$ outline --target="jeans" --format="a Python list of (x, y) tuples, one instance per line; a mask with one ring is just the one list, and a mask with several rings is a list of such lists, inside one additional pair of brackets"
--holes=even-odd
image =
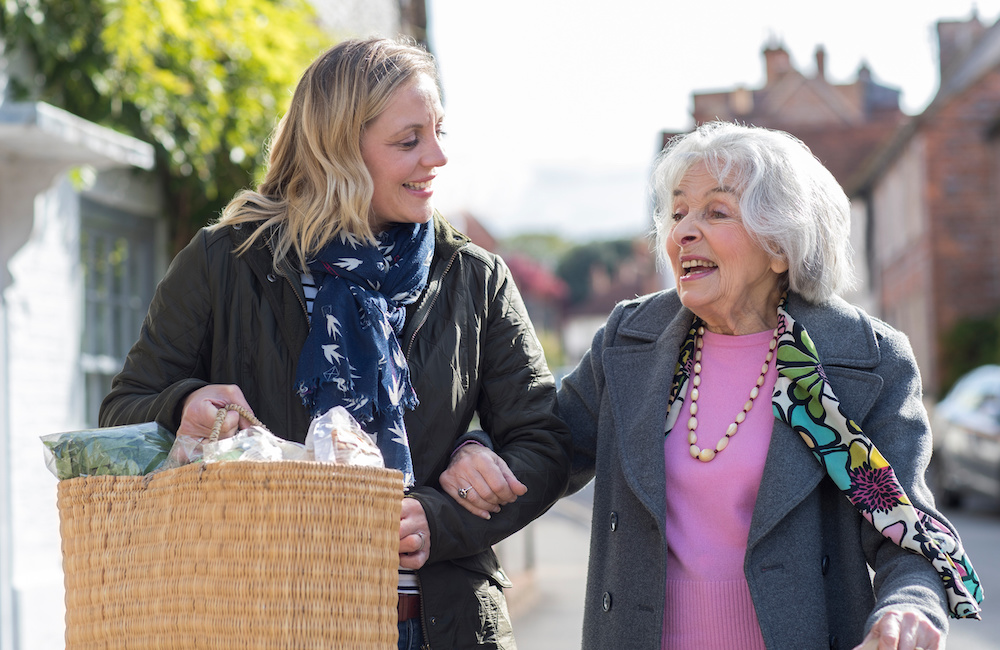
[(398, 645), (398, 650), (420, 650), (423, 643), (423, 635), (420, 617), (415, 617), (398, 623), (399, 636)]

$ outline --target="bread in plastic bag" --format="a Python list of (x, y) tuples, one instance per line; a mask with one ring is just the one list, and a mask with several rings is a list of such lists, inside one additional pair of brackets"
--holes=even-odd
[(41, 436), (47, 468), (60, 480), (86, 476), (111, 475), (131, 476), (148, 474), (160, 468), (166, 460), (175, 440), (175, 435), (156, 422), (143, 423), (52, 434)]
[(343, 406), (337, 406), (312, 419), (306, 438), (305, 447), (314, 460), (339, 464), (378, 467), (385, 467), (381, 452), (374, 441)]

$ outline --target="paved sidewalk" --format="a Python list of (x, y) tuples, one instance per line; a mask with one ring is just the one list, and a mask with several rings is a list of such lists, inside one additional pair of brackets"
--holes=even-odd
[(590, 531), (590, 501), (592, 497), (588, 490), (560, 501), (547, 513), (509, 540), (516, 547), (528, 549), (527, 553), (534, 555), (534, 569), (512, 575), (514, 587), (507, 591), (518, 650), (579, 650), (581, 644), (583, 613)]

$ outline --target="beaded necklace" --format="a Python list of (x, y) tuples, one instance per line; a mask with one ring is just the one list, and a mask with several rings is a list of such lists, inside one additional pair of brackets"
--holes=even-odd
[(708, 448), (699, 448), (697, 444), (698, 440), (697, 431), (698, 422), (697, 418), (699, 390), (702, 352), (705, 330), (704, 326), (698, 326), (695, 345), (692, 385), (689, 409), (690, 417), (687, 424), (689, 432), (688, 434), (689, 450), (692, 457), (706, 463), (714, 459), (716, 455), (727, 447), (732, 436), (736, 434), (739, 426), (746, 418), (759, 394), (760, 388), (764, 383), (766, 374), (772, 361), (779, 336), (778, 328), (775, 328), (761, 372), (742, 410), (728, 427), (723, 437), (719, 440), (714, 449)]

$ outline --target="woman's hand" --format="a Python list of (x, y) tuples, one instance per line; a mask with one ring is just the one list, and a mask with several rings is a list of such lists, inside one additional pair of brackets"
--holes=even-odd
[(440, 478), (440, 486), (469, 512), (484, 519), (491, 519), (491, 513), (500, 513), (501, 506), (514, 502), (517, 498), (527, 492), (527, 487), (516, 478), (504, 460), (492, 451), (479, 444), (471, 443), (463, 446), (454, 454), (448, 467)]
[(399, 565), (404, 568), (416, 570), (422, 567), (429, 557), (431, 542), (428, 523), (422, 505), (414, 498), (403, 498), (400, 523), (399, 538)]
[(945, 646), (941, 633), (932, 624), (926, 616), (918, 612), (902, 612), (890, 611), (881, 617), (874, 625), (862, 644), (853, 650), (944, 650)]
[[(246, 409), (249, 413), (254, 414), (240, 388), (235, 385), (222, 385), (210, 384), (190, 393), (184, 401), (181, 423), (176, 433), (177, 437), (186, 436), (201, 441), (210, 437), (219, 409), (229, 404), (236, 404)], [(231, 437), (240, 430), (253, 425), (236, 411), (229, 411), (222, 423), (219, 439)]]

